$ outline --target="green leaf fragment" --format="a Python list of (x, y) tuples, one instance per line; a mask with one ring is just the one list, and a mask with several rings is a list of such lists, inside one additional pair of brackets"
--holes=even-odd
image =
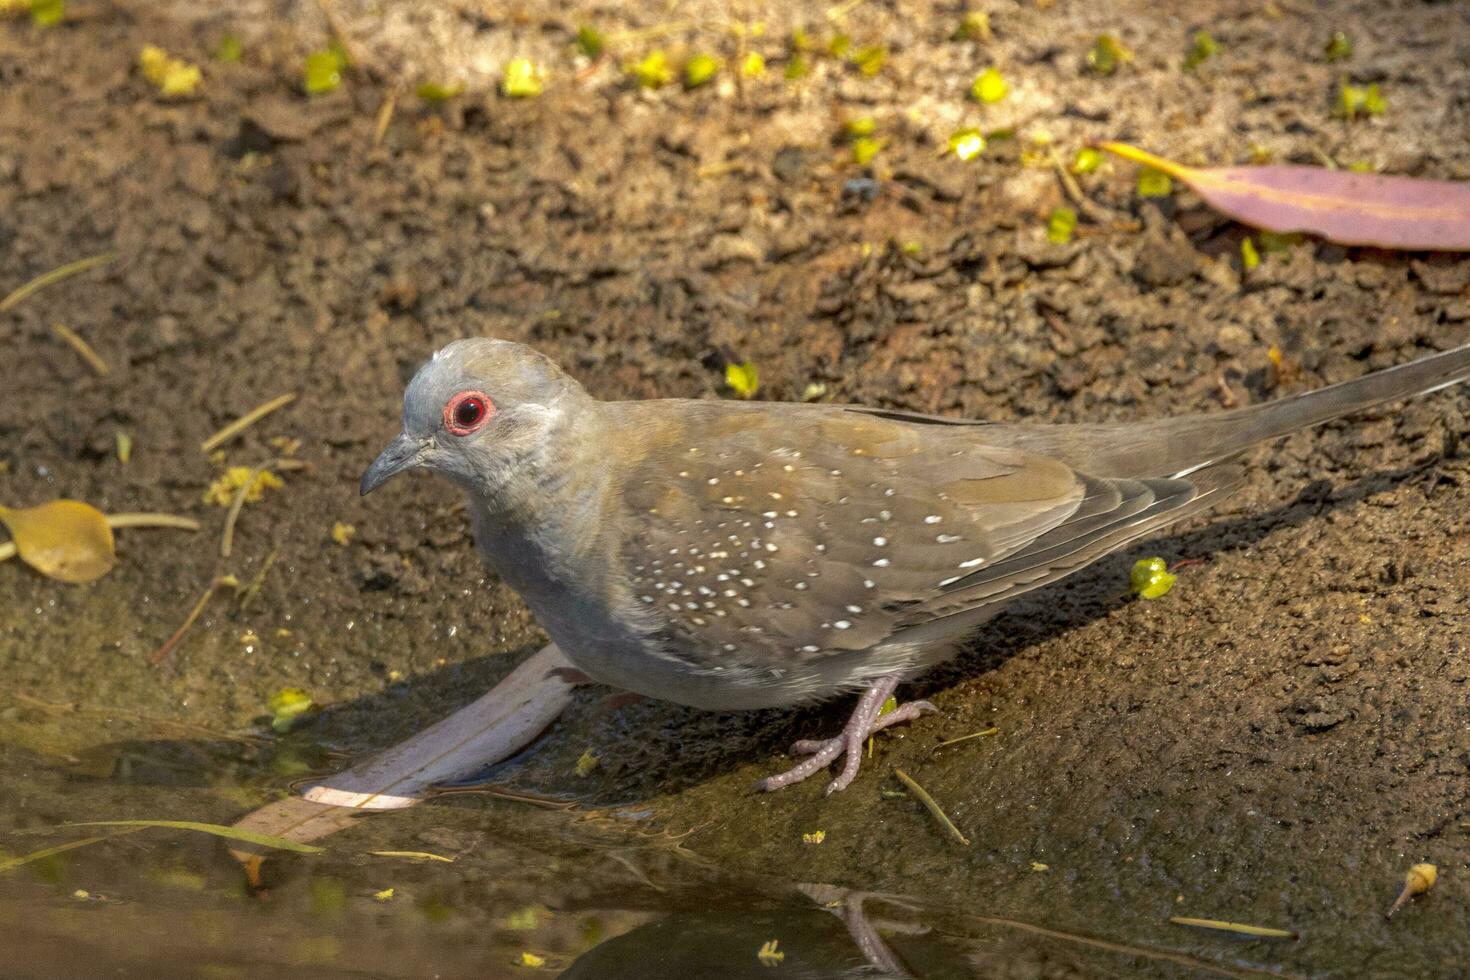
[(1354, 48), (1351, 38), (1344, 31), (1334, 31), (1324, 47), (1324, 57), (1327, 62), (1331, 63), (1345, 60), (1352, 56)]
[(1259, 254), (1251, 238), (1247, 237), (1242, 239), (1240, 248), (1243, 268), (1248, 271), (1254, 269), (1259, 266), (1261, 259)]
[(1091, 70), (1100, 75), (1113, 75), (1119, 67), (1133, 61), (1133, 52), (1112, 34), (1102, 34), (1097, 37), (1086, 57), (1086, 63)]
[(541, 95), (544, 87), (540, 71), (529, 58), (519, 57), (509, 60), (504, 69), (501, 86), (502, 94), (510, 98), (532, 98)]
[(871, 136), (876, 132), (877, 126), (873, 116), (862, 116), (845, 120), (843, 124), (844, 133), (850, 138), (855, 138)]
[(865, 166), (871, 162), (882, 147), (882, 141), (871, 137), (858, 137), (852, 141), (852, 155), (854, 162), (861, 166)]
[(219, 41), (213, 53), (214, 60), (227, 63), (239, 61), (243, 55), (243, 44), (240, 38), (232, 33), (226, 33)]
[(765, 58), (759, 53), (754, 51), (747, 53), (740, 66), (740, 73), (747, 78), (758, 78), (764, 75), (766, 70)]
[(720, 61), (711, 55), (700, 53), (691, 57), (684, 65), (684, 85), (686, 89), (694, 89), (707, 84), (715, 78), (721, 67)]
[(346, 62), (338, 46), (311, 51), (306, 57), (303, 78), (303, 89), (309, 95), (325, 94), (333, 91), (339, 87)]
[(1338, 104), (1335, 114), (1350, 121), (1359, 116), (1376, 116), (1383, 115), (1387, 106), (1386, 100), (1376, 83), (1363, 87), (1353, 86), (1343, 81), (1339, 89)]
[(658, 89), (670, 83), (674, 77), (674, 72), (665, 52), (661, 50), (654, 50), (635, 63), (631, 64), (628, 69), (641, 87), (648, 89)]
[(1300, 233), (1278, 233), (1262, 230), (1258, 232), (1262, 249), (1268, 253), (1284, 253), (1304, 241), (1304, 236)]
[(605, 49), (606, 43), (605, 36), (593, 26), (584, 24), (578, 30), (575, 42), (579, 51), (590, 59), (595, 60), (600, 57)]
[(951, 40), (960, 41), (965, 40), (990, 41), (992, 36), (988, 12), (978, 11), (971, 11), (966, 13), (951, 36)]
[(1050, 242), (1061, 245), (1071, 241), (1077, 224), (1077, 214), (1073, 209), (1063, 206), (1057, 206), (1051, 212), (1048, 220), (1047, 231), (1047, 237)]
[(948, 140), (948, 151), (962, 161), (968, 162), (978, 157), (985, 150), (987, 143), (985, 136), (976, 128), (966, 128), (958, 130), (951, 134)]
[(1152, 167), (1141, 167), (1138, 173), (1137, 182), (1137, 192), (1140, 197), (1148, 198), (1169, 196), (1173, 191), (1172, 181), (1168, 174)]
[(593, 749), (589, 747), (579, 757), (574, 768), (574, 774), (580, 778), (585, 778), (598, 768), (600, 762), (600, 758)]
[(271, 726), (274, 731), (281, 734), (289, 732), (298, 719), (310, 711), (315, 706), (312, 698), (305, 690), (293, 687), (279, 690), (269, 698), (268, 707), (272, 716)]
[(851, 49), (851, 40), (849, 36), (843, 33), (838, 33), (831, 36), (826, 43), (826, 51), (831, 57), (840, 59), (846, 57)]
[(759, 374), (756, 365), (751, 362), (747, 361), (739, 364), (731, 363), (726, 365), (725, 372), (726, 383), (738, 397), (745, 399), (752, 398), (759, 389)]
[(1177, 576), (1169, 572), (1167, 564), (1163, 558), (1153, 557), (1138, 560), (1133, 565), (1130, 574), (1130, 591), (1134, 594), (1150, 600), (1159, 598), (1167, 594), (1175, 583)]
[(795, 80), (805, 77), (810, 71), (810, 65), (805, 56), (798, 53), (791, 56), (784, 70), (784, 77), (789, 80)]
[(29, 10), (30, 18), (33, 25), (42, 28), (56, 25), (65, 19), (66, 13), (64, 0), (31, 0)]
[(887, 57), (887, 49), (880, 45), (869, 45), (858, 50), (851, 59), (853, 65), (866, 77), (874, 77), (881, 71)]
[(998, 103), (1006, 98), (1009, 93), (1009, 86), (1001, 73), (996, 68), (992, 67), (982, 72), (973, 80), (970, 90), (971, 96), (977, 101), (988, 104)]
[(1099, 168), (1102, 160), (1102, 155), (1100, 151), (1091, 147), (1082, 147), (1076, 152), (1070, 168), (1074, 174), (1081, 175), (1091, 174)]
[(1218, 52), (1218, 44), (1208, 32), (1200, 31), (1194, 34), (1192, 45), (1185, 59), (1184, 66), (1185, 70), (1193, 70)]
[(415, 89), (417, 97), (427, 102), (436, 103), (444, 102), (463, 94), (464, 86), (459, 83), (424, 82)]

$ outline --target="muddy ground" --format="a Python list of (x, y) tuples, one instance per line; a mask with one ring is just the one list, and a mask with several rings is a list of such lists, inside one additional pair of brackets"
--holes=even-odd
[[(823, 5), (607, 5), (338, 2), (330, 9), (358, 64), (335, 93), (299, 95), (301, 57), (331, 37), (314, 4), (75, 3), (60, 27), (0, 22), (0, 292), (81, 256), (117, 251), (113, 265), (52, 287), (1, 316), (0, 501), (14, 506), (73, 496), (108, 510), (194, 515), (202, 532), (123, 531), (119, 568), (92, 586), (63, 586), (12, 562), (0, 566), (0, 832), (127, 815), (229, 822), (301, 776), (392, 743), (470, 701), (545, 640), (514, 594), (480, 569), (453, 489), (419, 477), (359, 500), (357, 477), (394, 431), (404, 380), (446, 340), (480, 333), (534, 343), (603, 398), (723, 397), (726, 360), (758, 364), (764, 398), (791, 400), (822, 384), (827, 398), (962, 416), (1070, 420), (1139, 418), (1246, 403), (1355, 376), (1470, 340), (1470, 260), (1303, 243), (1243, 271), (1239, 229), (1188, 195), (1141, 201), (1123, 163), (1079, 179), (1095, 210), (1069, 245), (1046, 241), (1045, 216), (1066, 197), (1035, 149), (1044, 130), (1067, 157), (1087, 138), (1122, 138), (1187, 162), (1336, 161), (1426, 177), (1470, 179), (1470, 17), (1464, 5), (1414, 2), (1194, 4), (1170, 14), (1143, 3), (989, 3), (991, 41), (952, 41), (958, 6)], [(1019, 605), (989, 627), (959, 662), (915, 685), (941, 713), (884, 738), (849, 792), (826, 800), (819, 781), (756, 797), (750, 784), (785, 765), (787, 744), (840, 726), (847, 705), (726, 717), (655, 703), (610, 708), (590, 689), (541, 743), (496, 776), (510, 787), (583, 803), (575, 814), (471, 795), (380, 818), (335, 839), (328, 855), (276, 862), (267, 901), (248, 899), (215, 843), (129, 837), (0, 880), (0, 913), (41, 957), (65, 948), (120, 975), (199, 974), (182, 949), (205, 942), (214, 976), (312, 965), (323, 975), (499, 975), (519, 949), (539, 948), (558, 969), (585, 952), (589, 977), (677, 972), (674, 936), (726, 935), (743, 970), (769, 937), (820, 963), (862, 964), (836, 917), (773, 897), (785, 880), (910, 896), (933, 932), (890, 939), (915, 974), (1034, 977), (1247, 975), (1459, 977), (1470, 967), (1470, 600), (1469, 394), (1461, 389), (1379, 411), (1259, 450), (1248, 486), (1216, 514), (1105, 562)], [(219, 469), (197, 446), (226, 421), (284, 391), (300, 397), (225, 449), (232, 466), (272, 460), (291, 439), (308, 466), (240, 515), (232, 559), (217, 557), (224, 510), (200, 502)], [(765, 79), (640, 92), (617, 65), (656, 46), (739, 54), (729, 22), (764, 22)], [(804, 23), (820, 46), (835, 30), (889, 50), (875, 78), (816, 52), (807, 78), (783, 79), (787, 35)], [(147, 661), (216, 574), (251, 578), (277, 554), (247, 612), (219, 599), (161, 668)], [(204, 65), (199, 97), (163, 103), (133, 67), (145, 43)], [(1127, 601), (1128, 564), (1144, 554), (1192, 560), (1164, 600)], [(1238, 941), (1167, 924), (1179, 913), (1289, 927), (1299, 942)], [(271, 693), (294, 685), (326, 710), (282, 740), (262, 722)], [(1339, 79), (1382, 86), (1388, 113), (1349, 124), (1330, 113)], [(959, 849), (893, 780), (898, 766), (926, 785), (974, 842)], [(510, 101), (493, 90), (512, 53), (547, 66), (544, 96)], [(1410, 863), (1437, 863), (1440, 884), (1389, 924), (1382, 915)], [(1111, 78), (1087, 72), (1083, 56), (1101, 31), (1121, 36), (1136, 57)], [(871, 114), (886, 144), (869, 168), (852, 162), (841, 121)], [(1014, 131), (969, 164), (940, 153), (959, 125)], [(1012, 84), (1010, 99), (984, 108), (963, 98), (974, 73), (993, 63)], [(459, 864), (374, 865), (370, 848), (453, 851)], [(570, 52), (581, 22), (601, 25), (614, 53), (592, 64)], [(84, 335), (111, 368), (99, 378), (50, 329), (58, 321)], [(1192, 30), (1205, 28), (1221, 50), (1193, 73), (1180, 69)], [(436, 107), (412, 94), (420, 81), (465, 82), (465, 94)], [(974, 919), (1000, 916), (1117, 945), (1106, 948)], [(1352, 59), (1326, 65), (1322, 45), (1338, 29), (1355, 39)], [(209, 58), (228, 32), (244, 41), (239, 63)], [(528, 931), (505, 917), (530, 905), (545, 913)], [(937, 743), (991, 726), (999, 733), (936, 751)], [(589, 746), (603, 761), (584, 779), (572, 771)], [(11, 854), (54, 838), (3, 837)], [(116, 432), (134, 439), (131, 463), (116, 459)]]

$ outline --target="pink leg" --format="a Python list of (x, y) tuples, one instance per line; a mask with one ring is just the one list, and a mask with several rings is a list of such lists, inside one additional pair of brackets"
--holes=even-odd
[(799, 782), (815, 774), (845, 753), (846, 757), (842, 771), (827, 787), (826, 795), (845, 789), (855, 778), (860, 768), (863, 742), (873, 733), (896, 723), (913, 720), (926, 711), (937, 710), (927, 701), (909, 702), (886, 714), (880, 714), (883, 703), (893, 694), (900, 680), (895, 674), (874, 682), (861, 696), (841, 735), (826, 740), (800, 740), (792, 746), (792, 754), (810, 754), (809, 758), (785, 772), (763, 779), (758, 784), (758, 790), (774, 791)]

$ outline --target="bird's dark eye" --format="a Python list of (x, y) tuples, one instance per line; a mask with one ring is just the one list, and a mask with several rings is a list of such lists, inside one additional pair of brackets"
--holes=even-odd
[(494, 412), (494, 405), (484, 393), (477, 391), (464, 391), (455, 395), (446, 403), (443, 414), (445, 427), (452, 433), (460, 436), (469, 435), (482, 427)]

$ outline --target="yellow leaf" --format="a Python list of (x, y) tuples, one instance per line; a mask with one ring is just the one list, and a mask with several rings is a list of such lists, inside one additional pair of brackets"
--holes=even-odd
[(535, 968), (539, 968), (544, 966), (546, 962), (544, 957), (528, 951), (522, 951), (519, 960), (520, 965)]
[(759, 389), (759, 375), (757, 367), (751, 362), (747, 361), (739, 364), (727, 364), (725, 371), (726, 383), (735, 393), (739, 397), (745, 399), (752, 398)]
[(538, 67), (528, 58), (521, 57), (512, 59), (505, 66), (500, 90), (505, 96), (513, 98), (529, 98), (542, 95), (543, 83)]
[(395, 889), (390, 887), (373, 893), (373, 898), (379, 902), (386, 902), (390, 900), (394, 897)]
[(22, 509), (0, 508), (0, 522), (8, 529), (21, 559), (44, 575), (67, 583), (82, 583), (92, 581), (107, 573), (115, 563), (115, 545), (112, 531), (103, 513), (87, 504), (71, 500), (58, 500), (35, 507)]

